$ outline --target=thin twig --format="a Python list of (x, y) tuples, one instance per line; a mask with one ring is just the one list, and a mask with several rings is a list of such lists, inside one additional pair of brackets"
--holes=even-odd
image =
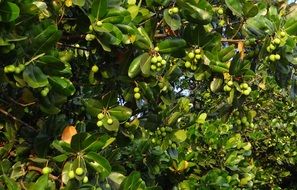
[(90, 49), (89, 48), (81, 47), (77, 47), (73, 45), (66, 44), (59, 42), (57, 42), (57, 45), (63, 47), (68, 47), (76, 49), (87, 50), (89, 51)]

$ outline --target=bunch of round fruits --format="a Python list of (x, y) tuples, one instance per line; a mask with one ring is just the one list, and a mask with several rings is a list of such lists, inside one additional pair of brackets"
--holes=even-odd
[[(267, 58), (268, 60), (273, 62), (281, 59), (281, 57), (277, 52), (277, 47), (281, 46), (281, 45), (285, 40), (286, 35), (287, 37), (287, 33), (283, 31), (280, 31), (278, 35), (279, 37), (276, 36), (267, 47), (266, 49), (269, 54), (270, 52), (270, 54)], [(275, 52), (274, 54), (272, 53)]]
[(230, 92), (232, 89), (233, 85), (233, 81), (229, 80), (223, 88), (224, 91), (226, 92)]
[(4, 67), (4, 72), (7, 73), (14, 73), (18, 74), (22, 72), (25, 68), (25, 65), (24, 64), (20, 64), (17, 66), (13, 65), (9, 65)]
[[(70, 179), (74, 179), (75, 177), (75, 175), (80, 176), (82, 176), (84, 173), (85, 172), (83, 168), (79, 167), (75, 169), (75, 172), (74, 170), (70, 170), (68, 173), (69, 180)], [(83, 181), (83, 183), (87, 183), (89, 180), (87, 176), (84, 176)]]
[(92, 41), (97, 37), (93, 34), (88, 34), (85, 36), (85, 40), (88, 41)]
[(249, 95), (252, 89), (250, 88), (252, 87), (248, 87), (250, 86), (246, 83), (241, 83), (240, 85), (241, 93), (245, 95)]
[[(163, 144), (164, 141), (166, 136), (167, 136), (167, 133), (172, 132), (172, 128), (168, 127), (163, 127), (159, 128), (159, 126), (155, 132), (150, 132), (149, 135), (154, 137), (150, 139), (153, 144), (159, 144), (159, 145)], [(176, 148), (177, 145), (170, 140), (171, 139), (166, 139), (168, 145), (172, 147), (172, 148)]]
[(140, 89), (139, 87), (135, 87), (133, 90), (134, 94), (134, 98), (137, 100), (139, 100), (141, 98)]
[(189, 52), (187, 54), (185, 65), (185, 67), (190, 69), (194, 71), (195, 70), (197, 69), (197, 63), (203, 58), (202, 53), (200, 48), (196, 48), (196, 49)]
[[(102, 112), (97, 115), (98, 120), (97, 125), (99, 127), (103, 126), (103, 121), (102, 120), (106, 117), (104, 113), (103, 114)], [(111, 118), (107, 118), (106, 122), (108, 125), (112, 125), (113, 123), (113, 119)]]
[(40, 92), (43, 97), (47, 96), (48, 92), (49, 94), (49, 89), (50, 88), (46, 87), (42, 89), (41, 92)]
[(162, 58), (163, 57), (159, 55), (157, 56), (153, 56), (151, 60), (151, 68), (150, 66), (151, 71), (156, 71), (158, 72), (162, 70), (162, 67), (163, 69), (166, 65), (167, 61)]

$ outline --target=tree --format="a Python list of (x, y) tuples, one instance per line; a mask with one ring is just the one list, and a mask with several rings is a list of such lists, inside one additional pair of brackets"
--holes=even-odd
[(143, 189), (268, 189), (292, 188), (296, 186), (297, 157), (296, 146), (297, 113), (296, 109), (297, 81), (297, 53), (296, 49), (297, 33), (296, 5), (282, 0), (275, 1), (231, 0), (174, 0), (69, 0), (35, 1), (0, 0), (0, 79), (1, 83), (0, 94), (0, 188), (12, 190), (19, 189), (120, 189), (124, 190)]

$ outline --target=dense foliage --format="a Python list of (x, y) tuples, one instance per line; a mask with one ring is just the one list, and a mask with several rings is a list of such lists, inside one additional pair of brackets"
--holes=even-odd
[(213, 189), (291, 189), (297, 186), (297, 100), (297, 12), (296, 5), (282, 0), (100, 0), (0, 0), (0, 189), (16, 190), (75, 189), (114, 189), (127, 190), (150, 189), (178, 189), (182, 190)]

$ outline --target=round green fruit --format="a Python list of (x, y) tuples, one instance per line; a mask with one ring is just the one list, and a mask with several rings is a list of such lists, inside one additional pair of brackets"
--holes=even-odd
[(161, 63), (163, 65), (165, 65), (167, 63), (166, 60), (162, 60)]
[(172, 8), (168, 10), (169, 15), (173, 15), (174, 14)]
[(87, 183), (89, 181), (87, 176), (84, 176), (83, 181), (83, 183)]
[(113, 121), (110, 117), (107, 121), (107, 122), (109, 125), (113, 124)]
[(274, 54), (272, 54), (269, 56), (269, 60), (274, 62), (276, 59)]
[(159, 47), (155, 47), (154, 50), (158, 52), (159, 51)]
[(247, 83), (242, 83), (240, 86), (241, 89), (247, 89), (249, 87)]
[(223, 89), (226, 93), (227, 92), (231, 91), (231, 87), (230, 87), (227, 85), (225, 85)]
[(172, 13), (177, 14), (179, 11), (180, 10), (176, 7), (173, 7), (172, 9)]
[(197, 49), (196, 48), (194, 52), (197, 54), (198, 54), (202, 51), (198, 48)]
[(199, 54), (198, 54), (194, 56), (196, 57), (195, 58), (199, 60), (200, 59), (203, 57)]
[(96, 24), (98, 26), (102, 26), (103, 23), (101, 21), (97, 21)]
[(231, 87), (232, 85), (233, 87), (233, 82), (231, 81), (229, 81), (228, 80), (227, 85)]
[(188, 61), (186, 63), (185, 61), (185, 66), (186, 68), (190, 68), (192, 64)]
[(141, 94), (137, 92), (137, 93), (134, 94), (134, 98), (138, 100), (139, 98), (140, 100)]
[(47, 87), (45, 88), (41, 91), (41, 95), (44, 97), (47, 96), (48, 92), (49, 94), (49, 89)]
[(281, 40), (278, 38), (276, 38), (273, 40), (274, 44), (278, 44), (276, 45), (280, 44)]
[(157, 59), (158, 62), (161, 62), (163, 60), (161, 56), (158, 56)]
[(155, 57), (152, 57), (151, 62), (152, 63), (157, 63), (158, 61), (157, 57), (153, 56)]
[(79, 176), (83, 174), (84, 173), (84, 169), (80, 167), (78, 167), (78, 169), (77, 167), (75, 171), (76, 175), (80, 175)]
[(247, 89), (242, 92), (244, 95), (249, 95), (251, 91)]
[(272, 44), (270, 44), (269, 47), (271, 50), (275, 50), (277, 48)]
[(152, 69), (153, 71), (157, 69), (156, 65), (151, 65), (150, 69), (151, 67), (151, 71)]
[(217, 11), (218, 14), (222, 15), (224, 12), (222, 8), (219, 8)]
[(5, 73), (14, 72), (15, 72), (16, 67), (13, 65), (9, 65), (5, 67), (4, 70), (5, 71), (7, 72)]
[(286, 35), (286, 32), (282, 31), (281, 33), (280, 31), (280, 36), (283, 37), (287, 36)]
[(103, 123), (100, 119), (97, 123), (98, 128), (99, 127), (103, 126)]
[(97, 73), (99, 71), (99, 67), (97, 65), (93, 65), (91, 69), (93, 71), (91, 72)]
[(103, 113), (99, 113), (97, 116), (97, 118), (101, 120), (102, 119), (104, 118), (104, 114)]
[(72, 170), (68, 172), (68, 175), (69, 179), (73, 179), (75, 176), (75, 174), (73, 170)]
[(48, 174), (52, 172), (52, 169), (49, 167), (44, 167), (42, 170), (43, 175), (44, 174)]
[(140, 91), (139, 87), (136, 87), (132, 90), (136, 93)]
[(241, 118), (241, 122), (244, 123), (248, 122), (247, 121), (247, 117), (245, 116), (244, 116)]
[(195, 55), (193, 52), (189, 52), (191, 53), (188, 53), (188, 57), (191, 59), (192, 59), (196, 56)]

